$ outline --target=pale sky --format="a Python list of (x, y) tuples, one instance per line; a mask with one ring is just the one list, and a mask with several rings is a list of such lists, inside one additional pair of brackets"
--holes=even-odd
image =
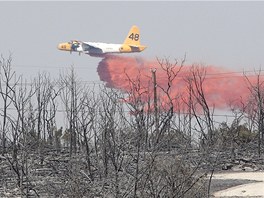
[(264, 2), (231, 2), (225, 1), (221, 2), (151, 2), (147, 1), (115, 2), (77, 2), (0, 2), (0, 53), (7, 57), (9, 52), (13, 52), (13, 65), (15, 70), (26, 77), (35, 77), (38, 72), (47, 71), (56, 77), (63, 68), (68, 68), (72, 65), (76, 68), (76, 72), (82, 80), (91, 81), (98, 81), (97, 66), (101, 59), (75, 53), (71, 54), (57, 50), (57, 43), (75, 40), (115, 43), (122, 43), (132, 25), (137, 25), (141, 32), (141, 43), (149, 47), (144, 52), (135, 55), (145, 58), (151, 59), (168, 57), (172, 60), (183, 57), (186, 52), (188, 65), (197, 62), (226, 68), (237, 71), (258, 69), (264, 66), (263, 56), (264, 52)]

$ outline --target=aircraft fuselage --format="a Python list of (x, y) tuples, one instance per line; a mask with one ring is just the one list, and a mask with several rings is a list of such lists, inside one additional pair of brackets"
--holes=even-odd
[(79, 54), (84, 53), (86, 54), (98, 56), (103, 55), (110, 53), (127, 53), (140, 52), (142, 51), (147, 47), (140, 44), (140, 36), (138, 27), (134, 26), (132, 26), (123, 44), (116, 44), (97, 42), (93, 42), (73, 41), (65, 43), (61, 43), (58, 45), (58, 49), (60, 50), (74, 52), (78, 52)]

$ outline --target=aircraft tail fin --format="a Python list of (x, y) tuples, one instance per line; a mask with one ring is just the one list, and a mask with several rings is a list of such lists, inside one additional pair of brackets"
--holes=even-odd
[(140, 46), (140, 32), (138, 27), (134, 25), (135, 26), (132, 26), (123, 44), (130, 45), (128, 46), (133, 46), (135, 47)]

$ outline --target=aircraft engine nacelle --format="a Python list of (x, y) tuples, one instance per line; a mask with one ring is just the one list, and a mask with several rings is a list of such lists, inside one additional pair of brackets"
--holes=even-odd
[(122, 45), (119, 50), (121, 51), (119, 52), (131, 52), (132, 50), (130, 46), (128, 45)]

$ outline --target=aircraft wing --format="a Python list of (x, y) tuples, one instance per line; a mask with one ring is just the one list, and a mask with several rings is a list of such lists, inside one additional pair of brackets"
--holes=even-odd
[(81, 47), (82, 45), (82, 49), (84, 53), (93, 54), (102, 54), (103, 52), (102, 48), (99, 47), (97, 43), (87, 42), (82, 42)]
[(102, 49), (90, 43), (84, 42), (82, 42), (82, 45), (83, 51), (87, 51), (88, 52), (92, 50), (100, 50)]

